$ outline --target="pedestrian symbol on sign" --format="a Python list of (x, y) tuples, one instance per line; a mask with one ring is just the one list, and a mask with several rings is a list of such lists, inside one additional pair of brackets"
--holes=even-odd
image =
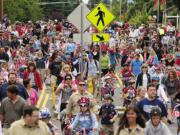
[(115, 17), (107, 7), (101, 2), (92, 10), (91, 11), (86, 17), (91, 23), (92, 24), (97, 28), (100, 32), (105, 29), (105, 27), (111, 23), (115, 18)]
[(98, 26), (100, 21), (101, 21), (103, 26), (105, 25), (104, 22), (105, 13), (99, 8), (101, 7), (98, 7), (98, 13), (94, 16), (99, 16), (99, 18), (97, 22), (97, 26)]

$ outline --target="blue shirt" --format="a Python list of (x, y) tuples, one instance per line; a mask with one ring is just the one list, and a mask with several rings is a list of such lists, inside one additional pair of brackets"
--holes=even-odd
[[(20, 92), (18, 94), (24, 99), (26, 100), (28, 98), (28, 94), (24, 86), (19, 83), (15, 83), (15, 84), (18, 88), (18, 92)], [(8, 83), (6, 83), (0, 86), (0, 101), (2, 101), (6, 96), (7, 98), (7, 87), (11, 84)]]
[(73, 43), (68, 43), (67, 42), (66, 47), (65, 49), (67, 54), (70, 54), (76, 50), (76, 45)]
[(88, 114), (82, 114), (81, 112), (77, 114), (72, 124), (73, 129), (78, 129), (76, 128), (85, 129), (90, 129), (88, 130), (93, 129), (97, 128), (95, 129), (97, 129), (98, 127), (98, 123), (96, 117), (96, 115), (92, 113), (87, 115)]
[(111, 65), (117, 64), (116, 63), (116, 54), (114, 53), (110, 53), (110, 56), (109, 54)]
[(99, 115), (102, 116), (101, 122), (102, 123), (100, 124), (109, 125), (114, 124), (110, 122), (110, 118), (111, 120), (114, 116), (115, 114), (116, 116), (115, 106), (112, 104), (108, 105), (110, 106), (102, 105), (100, 109)]
[(155, 99), (151, 101), (146, 98), (144, 99), (139, 102), (138, 103), (137, 105), (139, 109), (144, 116), (145, 119), (148, 120), (150, 119), (150, 113), (153, 107), (158, 107), (160, 108), (162, 112), (161, 116), (163, 117), (167, 117), (167, 111), (164, 105), (159, 99)]
[(133, 73), (136, 77), (140, 72), (141, 74), (141, 65), (144, 63), (142, 61), (138, 60), (134, 60), (131, 62), (132, 70)]

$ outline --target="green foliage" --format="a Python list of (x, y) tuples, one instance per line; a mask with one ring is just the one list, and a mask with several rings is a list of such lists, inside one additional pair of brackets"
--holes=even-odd
[(142, 24), (147, 24), (148, 20), (148, 14), (145, 8), (141, 11), (137, 11), (133, 17), (131, 19), (130, 17), (129, 23), (134, 25), (138, 25), (138, 26)]
[(179, 11), (180, 11), (180, 0), (173, 0), (174, 5), (176, 6)]
[(153, 0), (134, 0), (134, 2), (129, 4), (126, 12), (124, 15), (125, 15), (125, 20), (131, 22), (129, 23), (134, 24), (138, 25), (144, 23), (145, 25), (148, 21), (148, 17), (149, 15), (153, 15)]
[(79, 0), (40, 0), (43, 2), (61, 2), (63, 3), (54, 4), (44, 5), (42, 6), (45, 17), (46, 16), (52, 17), (53, 13), (56, 12), (63, 14), (61, 15), (67, 17), (78, 5), (79, 4)]
[(17, 21), (26, 21), (30, 20), (35, 21), (39, 19), (42, 19), (43, 16), (42, 11), (40, 7), (37, 3), (39, 3), (39, 0), (4, 0), (4, 11), (9, 17), (12, 22)]

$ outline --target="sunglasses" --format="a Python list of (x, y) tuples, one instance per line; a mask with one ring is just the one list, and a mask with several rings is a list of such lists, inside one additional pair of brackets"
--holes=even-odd
[(85, 84), (79, 84), (79, 86), (85, 86)]
[(66, 78), (66, 80), (73, 80), (70, 78)]
[(88, 107), (88, 105), (84, 104), (85, 105), (80, 105), (80, 107)]
[(149, 67), (141, 67), (147, 69)]

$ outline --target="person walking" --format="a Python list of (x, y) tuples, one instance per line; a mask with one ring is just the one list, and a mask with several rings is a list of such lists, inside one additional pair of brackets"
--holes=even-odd
[(114, 135), (145, 135), (144, 129), (145, 127), (145, 122), (139, 111), (137, 107), (133, 106), (128, 106), (124, 113), (123, 117), (121, 119), (117, 129), (115, 130)]
[(145, 134), (146, 135), (172, 135), (172, 134), (169, 129), (167, 125), (161, 121), (161, 110), (157, 107), (153, 107), (155, 108), (152, 108), (150, 115), (150, 120), (146, 123)]
[(16, 83), (17, 76), (15, 72), (10, 72), (8, 75), (8, 82), (1, 85), (0, 88), (0, 101), (2, 101), (6, 96), (7, 98), (7, 90), (8, 86), (12, 85), (16, 85), (18, 89), (18, 93), (23, 99), (27, 100), (28, 98), (29, 97), (27, 92), (24, 86), (21, 84), (17, 82)]
[(0, 121), (1, 121), (3, 125), (4, 131), (10, 127), (13, 122), (20, 119), (22, 115), (23, 109), (26, 103), (24, 99), (18, 95), (18, 87), (15, 85), (11, 85), (7, 87), (7, 96), (9, 97), (4, 98), (1, 103), (0, 112)]
[(11, 126), (6, 134), (3, 135), (52, 135), (51, 131), (50, 130), (46, 124), (47, 123), (45, 123), (40, 120), (39, 119), (39, 112), (38, 108), (31, 106), (25, 106), (23, 112), (22, 110), (23, 114), (23, 118), (19, 120), (14, 122)]

